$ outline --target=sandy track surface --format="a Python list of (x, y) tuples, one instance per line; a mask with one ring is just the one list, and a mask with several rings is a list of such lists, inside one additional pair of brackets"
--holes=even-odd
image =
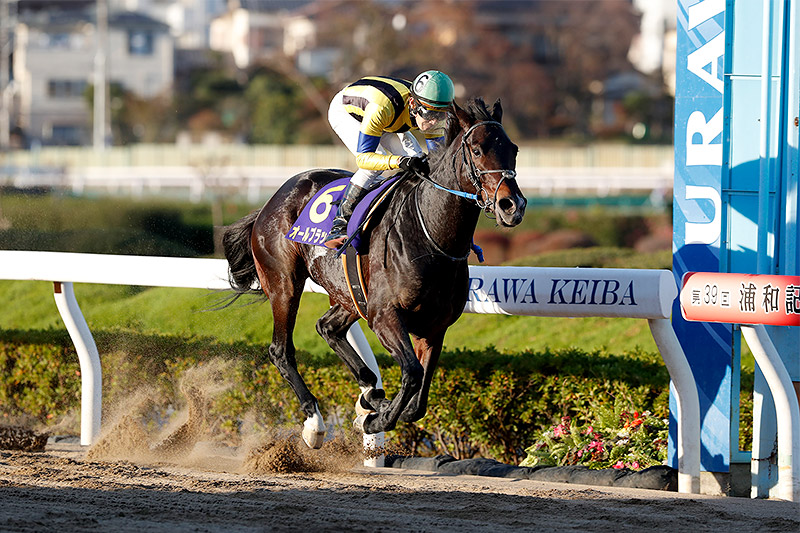
[(40, 453), (0, 451), (0, 531), (129, 531), (144, 532), (219, 531), (459, 531), (667, 531), (800, 532), (800, 506), (785, 501), (726, 498), (636, 489), (606, 488), (476, 476), (452, 476), (410, 470), (350, 468), (327, 472), (284, 474), (246, 474), (234, 457), (207, 457), (190, 465), (140, 464), (118, 460), (93, 462), (79, 445), (52, 445)]

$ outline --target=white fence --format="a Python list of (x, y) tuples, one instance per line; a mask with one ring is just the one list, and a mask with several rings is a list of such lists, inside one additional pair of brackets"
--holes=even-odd
[[(647, 319), (656, 344), (669, 371), (677, 403), (678, 441), (678, 487), (680, 492), (700, 493), (700, 416), (698, 395), (693, 375), (670, 323), (672, 303), (679, 293), (670, 271), (650, 270), (471, 266), (469, 294), (465, 312), (536, 316), (603, 316)], [(84, 254), (49, 252), (0, 251), (0, 279), (53, 281), (56, 303), (78, 353), (82, 373), (81, 443), (88, 446), (99, 433), (100, 424), (102, 372), (97, 348), (75, 298), (72, 286), (73, 282), (214, 289), (228, 289), (226, 260)], [(378, 366), (360, 327), (355, 323), (347, 338), (367, 364), (377, 372)], [(305, 291), (325, 293), (321, 287), (309, 280)]]
[[(75, 194), (99, 193), (137, 197), (159, 195), (183, 196), (197, 202), (208, 194), (233, 193), (246, 197), (252, 204), (262, 201), (266, 194), (279, 188), (289, 177), (313, 167), (241, 167), (229, 166), (207, 171), (188, 166), (120, 166), (116, 167), (90, 167), (58, 169), (7, 169), (7, 173), (0, 172), (0, 184), (22, 189), (41, 187), (65, 191)], [(583, 193), (604, 197), (634, 192), (653, 192), (662, 196), (673, 189), (673, 167), (517, 167), (517, 181), (522, 189), (538, 196), (554, 196)], [(349, 163), (341, 168), (350, 168)]]
[[(109, 148), (99, 151), (82, 147), (48, 147), (35, 150), (0, 153), (0, 185), (11, 185), (19, 188), (48, 187), (80, 194), (91, 191), (125, 195), (180, 194), (198, 200), (207, 192), (236, 191), (255, 203), (263, 200), (265, 192), (278, 188), (290, 176), (310, 168), (341, 168), (355, 170), (352, 154), (344, 146), (332, 145), (315, 146), (299, 145), (286, 146), (210, 145), (142, 145)], [(674, 167), (672, 146), (656, 146), (598, 143), (584, 146), (554, 145), (522, 146), (517, 159), (518, 182), (523, 189), (539, 196), (556, 195), (583, 192), (604, 196), (636, 191), (653, 191), (660, 193), (672, 190)]]

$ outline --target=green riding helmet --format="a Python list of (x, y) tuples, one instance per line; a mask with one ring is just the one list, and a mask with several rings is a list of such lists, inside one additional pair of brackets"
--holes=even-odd
[(417, 76), (412, 85), (412, 93), (415, 98), (426, 107), (433, 108), (439, 110), (445, 110), (451, 106), (454, 98), (454, 86), (452, 80), (445, 74), (436, 70), (428, 70)]

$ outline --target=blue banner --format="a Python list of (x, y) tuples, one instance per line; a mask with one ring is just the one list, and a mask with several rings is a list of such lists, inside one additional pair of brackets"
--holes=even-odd
[[(678, 7), (675, 118), (675, 169), (673, 215), (673, 272), (677, 285), (687, 271), (719, 271), (723, 209), (721, 190), (721, 178), (723, 170), (723, 97), (724, 90), (723, 67), (726, 47), (724, 23), (726, 0), (679, 0)], [(673, 326), (688, 359), (698, 386), (701, 415), (701, 464), (703, 471), (728, 472), (730, 462), (730, 429), (732, 333), (729, 325), (686, 322), (682, 317), (677, 300), (673, 309)], [(669, 456), (672, 466), (677, 467), (676, 441), (677, 431), (675, 418), (671, 415)], [(675, 399), (671, 394), (669, 411), (676, 413)]]

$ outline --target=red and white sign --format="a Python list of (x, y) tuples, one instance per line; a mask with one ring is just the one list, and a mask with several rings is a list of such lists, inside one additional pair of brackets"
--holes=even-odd
[(728, 273), (689, 272), (684, 275), (680, 295), (681, 312), (685, 319), (691, 321), (792, 326), (800, 326), (800, 276), (763, 275)]

